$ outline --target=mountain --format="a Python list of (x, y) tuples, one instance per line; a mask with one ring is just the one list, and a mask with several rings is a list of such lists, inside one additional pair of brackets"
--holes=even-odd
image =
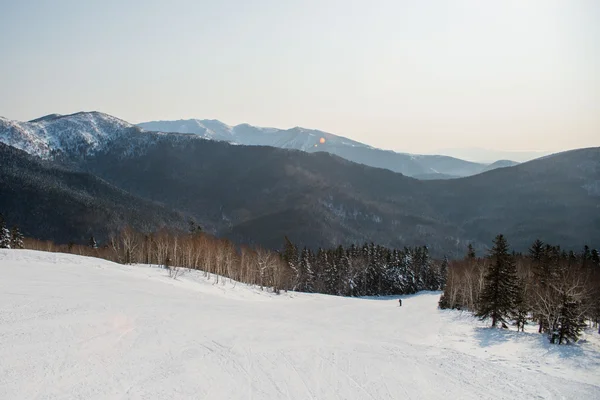
[(166, 137), (135, 157), (119, 158), (105, 152), (86, 160), (85, 168), (113, 184), (139, 196), (156, 200), (196, 217), (214, 232), (242, 242), (252, 242), (274, 248), (281, 244), (281, 237), (286, 234), (296, 241), (312, 247), (354, 242), (373, 241), (393, 246), (428, 244), (435, 253), (461, 254), (467, 240), (482, 249), (499, 233), (505, 233), (515, 248), (524, 251), (536, 238), (574, 248), (600, 237), (599, 197), (595, 196), (600, 178), (600, 151), (596, 148), (561, 154), (514, 167), (497, 169), (477, 176), (453, 180), (421, 181), (385, 170), (353, 163), (327, 153), (308, 153), (260, 146), (233, 146), (226, 143), (201, 140), (173, 143)]
[(503, 168), (515, 166), (519, 164), (519, 163), (514, 161), (508, 160), (499, 160), (485, 167), (481, 172), (485, 172), (500, 168)]
[[(434, 255), (463, 255), (468, 242), (483, 252), (498, 233), (506, 234), (511, 245), (522, 252), (537, 238), (577, 250), (585, 243), (594, 244), (600, 236), (600, 166), (600, 149), (594, 148), (558, 154), (515, 166), (496, 169), (478, 175), (460, 179), (421, 181), (391, 171), (352, 162), (326, 152), (310, 153), (267, 146), (233, 145), (223, 141), (207, 140), (196, 134), (169, 134), (146, 131), (98, 113), (48, 118), (34, 123), (6, 124), (0, 132), (0, 141), (9, 139), (40, 158), (45, 157), (65, 173), (82, 174), (132, 197), (113, 202), (116, 208), (129, 205), (135, 209), (141, 198), (147, 208), (158, 202), (162, 207), (159, 216), (170, 210), (196, 219), (207, 231), (245, 243), (279, 249), (285, 234), (298, 243), (313, 247), (374, 241), (389, 246), (428, 245)], [(21, 219), (26, 217), (15, 198), (34, 199), (47, 193), (46, 188), (41, 184), (28, 191), (20, 185), (8, 195), (1, 210), (8, 216), (16, 208)], [(79, 220), (84, 213), (79, 208), (46, 209), (46, 218)], [(139, 219), (148, 218), (149, 226), (159, 226), (161, 221), (171, 224), (168, 219), (155, 220), (144, 211)], [(21, 172), (22, 182), (40, 173), (31, 167)], [(80, 183), (69, 181), (70, 192), (77, 193)], [(173, 225), (181, 225), (183, 218), (175, 218)], [(63, 237), (73, 235), (69, 230), (63, 230)], [(0, 168), (5, 171), (10, 165), (3, 162)], [(256, 129), (246, 125), (249, 133)], [(12, 185), (19, 181), (13, 176)], [(441, 163), (445, 160), (433, 157)]]
[(442, 149), (438, 150), (439, 153), (448, 155), (454, 157), (480, 163), (489, 164), (494, 162), (497, 160), (513, 160), (516, 162), (526, 162), (554, 153), (547, 151), (509, 151), (480, 148), (450, 148), (448, 149)]
[(560, 244), (567, 248), (578, 249), (577, 242), (598, 247), (600, 242), (600, 147), (562, 152), (511, 167), (501, 168), (471, 177), (449, 181), (439, 181), (433, 182), (429, 204), (434, 208), (442, 211), (443, 218), (453, 221), (459, 229), (469, 233), (474, 237), (489, 237), (495, 232), (504, 233), (517, 250), (524, 251), (533, 240), (539, 238), (548, 243)]
[(47, 160), (60, 153), (76, 154), (82, 156), (88, 155), (101, 150), (114, 140), (119, 140), (129, 131), (140, 131), (137, 127), (117, 118), (98, 112), (82, 112), (66, 116), (54, 114), (26, 122), (13, 121), (0, 117), (0, 142), (4, 143)]
[(115, 232), (126, 225), (130, 225), (141, 231), (152, 231), (166, 226), (172, 228), (187, 229), (187, 222), (181, 214), (149, 201), (139, 198), (113, 186), (93, 175), (66, 170), (52, 163), (43, 161), (11, 146), (0, 143), (0, 158), (2, 162), (0, 169), (0, 210), (4, 215), (9, 225), (17, 224), (26, 235), (42, 239), (50, 239), (64, 243), (71, 241), (83, 243), (92, 235), (104, 243), (111, 232)]
[(409, 176), (421, 179), (446, 179), (473, 175), (495, 168), (486, 164), (470, 162), (447, 156), (431, 155), (414, 155), (378, 149), (359, 142), (318, 130), (313, 130), (297, 127), (285, 130), (273, 128), (260, 128), (245, 124), (234, 126), (230, 126), (215, 120), (205, 120), (191, 119), (187, 120), (147, 122), (137, 125), (142, 128), (149, 131), (174, 132), (196, 134), (206, 139), (224, 141), (244, 145), (250, 145), (269, 146), (313, 152), (323, 151), (337, 155), (348, 160), (374, 167), (383, 168)]

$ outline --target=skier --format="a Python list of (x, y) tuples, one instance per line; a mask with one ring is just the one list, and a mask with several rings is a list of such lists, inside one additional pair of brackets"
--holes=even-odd
[(399, 307), (403, 306), (402, 305), (402, 299), (399, 299)]

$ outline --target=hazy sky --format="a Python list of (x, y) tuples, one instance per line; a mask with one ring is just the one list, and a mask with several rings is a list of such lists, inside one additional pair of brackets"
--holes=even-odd
[(414, 152), (427, 152), (456, 147), (477, 147), (510, 150), (559, 150), (600, 144), (600, 1), (596, 0), (484, 0), (383, 0), (358, 1), (348, 0), (102, 0), (0, 0), (0, 115), (13, 119), (27, 120), (51, 113), (71, 113), (83, 110), (99, 110), (135, 123), (156, 119), (215, 118), (232, 125), (244, 122), (261, 126), (317, 128), (385, 148)]

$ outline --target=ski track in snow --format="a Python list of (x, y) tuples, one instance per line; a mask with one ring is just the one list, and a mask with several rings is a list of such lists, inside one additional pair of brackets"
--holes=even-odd
[(584, 343), (574, 346), (550, 346), (542, 335), (489, 329), (466, 313), (437, 310), (438, 293), (429, 292), (403, 297), (403, 307), (398, 307), (396, 298), (361, 299), (291, 293), (277, 296), (243, 284), (229, 282), (214, 284), (197, 271), (186, 272), (179, 280), (171, 280), (163, 269), (147, 266), (124, 266), (93, 258), (22, 250), (0, 250), (0, 399), (378, 399), (600, 399), (600, 340), (597, 334), (587, 333)]

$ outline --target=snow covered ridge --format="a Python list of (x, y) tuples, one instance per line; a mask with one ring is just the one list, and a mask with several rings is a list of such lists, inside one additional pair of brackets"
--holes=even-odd
[[(157, 133), (166, 132), (173, 136), (186, 134), (188, 140), (200, 138), (250, 146), (267, 146), (311, 152), (324, 151), (358, 163), (374, 167), (383, 168), (415, 177), (426, 175), (430, 178), (442, 178), (468, 176), (483, 172), (496, 166), (488, 166), (445, 156), (418, 156), (377, 149), (368, 145), (326, 132), (298, 127), (284, 130), (280, 129), (257, 127), (246, 124), (230, 126), (217, 120), (196, 120), (162, 121), (143, 123), (136, 126), (109, 115), (97, 112), (82, 112), (70, 115), (53, 114), (27, 122), (21, 122), (0, 118), (0, 142), (4, 143), (45, 159), (49, 159), (61, 154), (73, 157), (80, 157), (96, 153), (103, 150), (112, 143), (120, 143), (120, 147), (133, 146), (129, 140), (121, 140), (132, 134), (148, 134), (148, 137), (155, 138)], [(129, 149), (130, 154), (138, 149)], [(144, 145), (136, 140), (137, 146)]]
[(195, 134), (207, 139), (228, 142), (236, 144), (255, 146), (267, 146), (306, 151), (313, 151), (321, 145), (334, 146), (347, 146), (367, 148), (373, 147), (326, 132), (298, 127), (285, 130), (274, 128), (257, 127), (247, 124), (232, 126), (223, 123), (217, 120), (207, 120), (191, 119), (189, 120), (163, 121), (156, 121), (137, 124), (143, 129), (150, 131), (174, 132)]
[(70, 115), (62, 116), (54, 114), (28, 122), (13, 121), (0, 117), (0, 142), (18, 148), (30, 154), (46, 159), (52, 158), (54, 155), (62, 153), (80, 155), (87, 155), (103, 149), (110, 143), (119, 139), (133, 130), (139, 130), (135, 126), (112, 116), (97, 112), (82, 112)]
[(465, 313), (437, 310), (438, 292), (425, 292), (404, 298), (400, 308), (396, 298), (362, 299), (291, 293), (278, 296), (231, 281), (215, 284), (194, 270), (173, 281), (163, 269), (147, 266), (125, 266), (89, 257), (24, 250), (0, 250), (0, 399), (53, 398), (88, 399), (118, 398), (123, 399), (368, 399), (600, 399), (600, 342), (597, 335), (587, 335), (577, 346), (551, 346), (541, 335), (491, 329)]
[(416, 155), (379, 149), (347, 138), (322, 131), (296, 127), (289, 129), (284, 129), (257, 127), (246, 124), (230, 126), (216, 120), (207, 120), (191, 119), (189, 120), (163, 121), (154, 121), (137, 124), (141, 128), (151, 131), (190, 133), (195, 134), (207, 139), (251, 146), (267, 146), (311, 152), (323, 151), (334, 154), (351, 161), (374, 167), (387, 169), (417, 178), (438, 179), (444, 179), (475, 175), (496, 168), (516, 165), (517, 163), (506, 161), (489, 165), (467, 161), (447, 156), (435, 155)]

